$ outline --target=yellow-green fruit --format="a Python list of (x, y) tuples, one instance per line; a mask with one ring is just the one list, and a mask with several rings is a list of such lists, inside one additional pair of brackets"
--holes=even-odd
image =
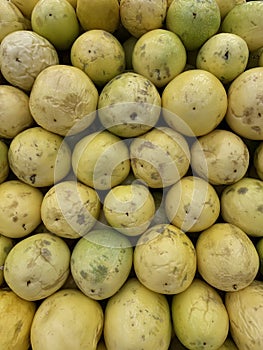
[(228, 108), (225, 119), (228, 124), (233, 131), (243, 137), (253, 140), (263, 140), (263, 122), (260, 117), (263, 113), (263, 106), (261, 102), (261, 98), (263, 95), (263, 67), (257, 67), (246, 70), (242, 73), (232, 82), (228, 91)]
[(101, 190), (109, 189), (121, 183), (128, 175), (130, 171), (130, 167), (129, 152), (128, 148), (123, 140), (107, 131), (102, 131), (93, 133), (84, 137), (78, 141), (74, 148), (72, 156), (72, 164), (73, 170), (78, 180), (91, 187)]
[(41, 206), (41, 218), (46, 228), (50, 231), (58, 236), (66, 238), (73, 238), (71, 239), (79, 238), (89, 232), (94, 225), (99, 216), (100, 210), (100, 200), (97, 192), (93, 189), (77, 181), (66, 181), (66, 180), (53, 185), (45, 194)]
[(190, 350), (203, 350), (207, 349), (212, 350), (216, 350), (223, 344), (227, 337), (229, 329), (229, 321), (228, 314), (221, 298), (217, 291), (204, 281), (196, 278), (186, 290), (173, 296), (171, 308), (174, 329), (175, 333), (183, 345)]
[(186, 174), (190, 163), (190, 151), (186, 139), (179, 133), (168, 127), (158, 127), (136, 138), (131, 142), (130, 147), (131, 166), (134, 173), (135, 177), (142, 180), (151, 188), (160, 188), (167, 187), (175, 183)]
[(99, 97), (98, 106), (98, 116), (103, 126), (111, 132), (121, 137), (134, 137), (145, 133), (155, 126), (159, 118), (161, 110), (161, 97), (155, 85), (148, 79), (144, 76), (133, 72), (126, 72), (117, 76), (107, 83), (102, 90)]
[(13, 2), (4, 0), (6, 1), (0, 1), (0, 44), (4, 37), (13, 32), (21, 30), (29, 30), (31, 26), (30, 25), (30, 21), (26, 18), (25, 18), (20, 10)]
[(211, 73), (207, 71), (199, 69), (195, 69), (182, 72), (166, 85), (163, 91), (162, 95), (163, 115), (165, 120), (169, 126), (183, 134), (191, 137), (204, 135), (215, 129), (224, 118), (227, 108), (227, 95), (224, 87), (220, 80)]
[(163, 350), (167, 350), (169, 346), (171, 338), (171, 322), (169, 306), (167, 300), (164, 295), (151, 291), (143, 285), (135, 278), (130, 278), (117, 293), (108, 300), (105, 311), (104, 334), (105, 343), (108, 350), (139, 349), (150, 350), (154, 349)]
[(29, 101), (29, 105), (32, 116), (38, 125), (51, 132), (64, 136), (72, 135), (82, 131), (91, 125), (94, 120), (96, 115), (95, 111), (97, 106), (98, 98), (98, 92), (95, 86), (89, 77), (81, 69), (67, 65), (53, 65), (40, 72), (36, 79), (31, 91)]
[(225, 299), (225, 303), (230, 322), (230, 333), (239, 350), (261, 350), (263, 346), (263, 332), (262, 328), (263, 318), (263, 281), (254, 280), (249, 286), (239, 291), (226, 293)]
[(149, 31), (154, 30), (152, 29), (162, 28), (166, 15), (167, 8), (167, 4), (166, 0), (153, 0), (149, 1), (141, 0), (120, 0), (120, 17), (122, 25), (127, 29), (130, 34), (137, 38)]
[(209, 133), (198, 138), (193, 144), (191, 148), (191, 164), (192, 168), (197, 175), (207, 180), (214, 185), (228, 185), (236, 182), (245, 176), (249, 166), (250, 157), (248, 148), (242, 139), (233, 132), (221, 129), (215, 129)]
[(124, 71), (125, 67), (125, 52), (119, 40), (112, 34), (104, 30), (98, 29), (93, 29), (81, 34), (74, 42), (71, 48), (70, 56), (72, 65), (81, 69), (87, 74), (96, 85), (100, 86), (104, 85), (113, 78)]
[(42, 70), (50, 66), (58, 64), (59, 60), (57, 52), (52, 44), (45, 38), (30, 30), (18, 30), (5, 37), (2, 42), (0, 48), (0, 62), (1, 72), (5, 79), (12, 85), (26, 91), (30, 91), (37, 76)]
[(170, 188), (166, 195), (165, 202), (165, 208), (167, 216), (171, 223), (184, 231), (193, 232), (198, 232), (206, 229), (215, 223), (220, 213), (220, 202), (217, 194), (214, 188), (206, 181), (198, 177), (192, 176), (185, 176)]
[(33, 31), (44, 37), (50, 41), (58, 50), (65, 50), (69, 49), (74, 41), (78, 36), (80, 31), (79, 26), (78, 20), (74, 9), (72, 5), (66, 0), (39, 0), (36, 5), (35, 5), (31, 15), (31, 22)]
[(206, 282), (217, 289), (225, 291), (236, 291), (246, 287), (254, 280), (258, 272), (259, 266), (259, 258), (255, 246), (246, 233), (236, 226), (228, 223), (217, 223), (200, 233), (196, 245), (198, 271)]
[(102, 300), (110, 297), (113, 295), (120, 289), (127, 279), (130, 273), (132, 267), (133, 251), (130, 241), (126, 237), (115, 231), (109, 228), (91, 231), (86, 235), (80, 239), (73, 249), (71, 257), (71, 272), (75, 282), (81, 291), (86, 295), (95, 300)]
[(69, 172), (71, 164), (71, 154), (69, 146), (62, 137), (54, 133), (48, 131), (40, 127), (36, 126), (36, 127), (29, 128), (21, 132), (12, 139), (8, 153), (9, 164), (11, 169), (18, 178), (26, 183), (35, 187), (44, 187), (53, 185), (57, 181), (62, 180)]
[(69, 274), (70, 254), (69, 248), (64, 240), (52, 234), (46, 233), (38, 233), (25, 238), (17, 243), (10, 251), (6, 258), (4, 268), (4, 277), (7, 284), (17, 295), (26, 300), (32, 301), (44, 299), (61, 288), (65, 282)]
[(221, 24), (221, 32), (233, 33), (238, 35), (245, 40), (247, 44), (250, 51), (254, 51), (263, 46), (263, 23), (262, 19), (263, 13), (263, 5), (262, 1), (252, 1), (248, 2), (245, 2), (233, 7), (228, 13), (224, 19)]
[(224, 220), (237, 226), (251, 236), (259, 237), (263, 237), (263, 218), (262, 214), (263, 210), (263, 182), (262, 180), (250, 177), (245, 177), (237, 182), (224, 188), (221, 197), (221, 213)]
[(219, 7), (218, 6), (216, 0), (203, 0), (199, 1), (191, 0), (176, 0), (171, 3), (167, 12), (166, 21), (166, 28), (179, 36), (187, 50), (193, 50), (197, 49), (203, 45), (205, 41), (215, 34), (216, 34), (219, 28), (221, 19)]
[(44, 350), (48, 349), (65, 350), (84, 350), (82, 349), (96, 350), (102, 332), (103, 324), (103, 313), (101, 305), (97, 301), (93, 300), (86, 296), (81, 291), (74, 289), (63, 289), (53, 294), (45, 299), (38, 308), (33, 321), (31, 329), (31, 342), (33, 350)]
[(9, 174), (9, 170), (8, 153), (8, 146), (3, 142), (5, 141), (0, 140), (0, 184), (6, 180)]
[(263, 238), (259, 239), (259, 240), (256, 245), (256, 248), (259, 256), (260, 264), (260, 272), (263, 276)]
[(3, 270), (5, 261), (7, 256), (14, 244), (13, 240), (11, 238), (7, 237), (4, 236), (0, 234), (0, 285), (1, 287), (4, 281)]
[(220, 33), (215, 35), (210, 38), (203, 44), (198, 53), (196, 63), (196, 68), (207, 70), (213, 74), (221, 81), (225, 84), (230, 82), (236, 78), (240, 74), (245, 70), (247, 65), (249, 54), (248, 45), (247, 47), (246, 41), (239, 36), (235, 34), (229, 33)]
[(29, 127), (33, 124), (33, 119), (31, 113), (29, 109), (29, 98), (27, 94), (20, 89), (10, 85), (0, 85), (0, 105), (1, 103), (0, 118), (1, 122), (0, 129), (0, 137), (8, 138), (12, 138), (25, 129)]
[(34, 7), (39, 0), (26, 0), (28, 1), (20, 0), (12, 0), (12, 3), (16, 5), (26, 18), (30, 19), (31, 18), (31, 14)]
[(103, 211), (108, 223), (115, 229), (128, 236), (136, 236), (142, 234), (148, 228), (155, 213), (155, 205), (153, 197), (147, 187), (141, 184), (135, 184), (120, 185), (113, 188), (108, 192), (104, 200)]
[(40, 209), (43, 197), (42, 192), (37, 188), (31, 186), (19, 180), (9, 180), (0, 184), (0, 233), (11, 238), (20, 238), (25, 236), (32, 232), (41, 222)]
[(28, 350), (30, 346), (30, 332), (32, 321), (34, 317), (36, 310), (36, 305), (34, 302), (25, 300), (16, 295), (13, 291), (1, 289), (0, 292), (0, 312), (1, 316), (0, 320), (1, 340), (1, 348), (7, 350)]
[(173, 225), (163, 224), (159, 224), (151, 227), (138, 238), (134, 252), (134, 267), (136, 275), (142, 284), (146, 287), (155, 292), (163, 294), (177, 294), (187, 289), (192, 282), (194, 278), (196, 270), (196, 255), (194, 245), (185, 233)]
[(82, 28), (86, 31), (94, 29), (101, 29), (106, 31), (112, 33), (118, 29), (120, 22), (119, 4), (118, 0), (97, 0), (93, 1), (87, 0), (77, 0), (76, 13), (79, 21)]
[(238, 5), (246, 2), (246, 0), (216, 0), (217, 3), (219, 7), (221, 16), (221, 19), (223, 19), (232, 8)]
[(183, 71), (186, 63), (186, 50), (180, 38), (173, 32), (163, 29), (155, 29), (142, 35), (138, 40), (135, 45), (132, 56), (132, 64), (134, 71), (146, 77), (154, 83), (158, 87), (163, 87), (176, 76)]
[(253, 158), (253, 164), (256, 170), (257, 174), (262, 181), (263, 179), (263, 142), (259, 142), (261, 143), (256, 147)]

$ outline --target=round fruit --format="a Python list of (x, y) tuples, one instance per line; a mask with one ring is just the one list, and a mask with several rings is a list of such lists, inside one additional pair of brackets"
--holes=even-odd
[(196, 232), (204, 230), (214, 224), (218, 217), (220, 212), (220, 202), (217, 194), (214, 188), (206, 181), (198, 177), (190, 176), (185, 176), (168, 190), (165, 200), (165, 208), (167, 216), (171, 223), (184, 231), (192, 232)]
[(120, 0), (120, 17), (122, 25), (127, 29), (130, 34), (137, 38), (149, 31), (162, 27), (166, 16), (167, 4), (166, 0), (153, 0), (149, 1), (141, 0)]
[(11, 85), (0, 85), (0, 106), (1, 104), (0, 117), (1, 122), (0, 129), (0, 137), (7, 138), (12, 138), (25, 129), (29, 127), (33, 124), (33, 119), (29, 109), (29, 98), (27, 94), (18, 88)]
[(249, 69), (242, 73), (232, 82), (228, 91), (228, 108), (225, 120), (233, 131), (243, 137), (253, 140), (263, 140), (263, 122), (260, 117), (263, 113), (263, 106), (261, 100), (263, 93), (263, 66)]
[(34, 119), (38, 125), (49, 131), (63, 136), (75, 134), (80, 132), (87, 128), (94, 120), (96, 115), (95, 111), (97, 106), (98, 98), (98, 92), (94, 84), (86, 74), (78, 68), (66, 65), (54, 65), (43, 70), (37, 77), (30, 93), (29, 104), (30, 110)]
[(220, 80), (225, 84), (230, 82), (233, 80), (246, 69), (247, 64), (249, 56), (249, 50), (245, 40), (239, 36), (235, 34), (229, 33), (220, 33), (215, 35), (210, 38), (203, 44), (198, 53), (196, 63), (197, 68), (206, 70), (212, 73)]
[(11, 238), (20, 238), (25, 236), (32, 232), (41, 222), (40, 209), (43, 197), (42, 192), (37, 188), (30, 186), (30, 185), (18, 180), (9, 180), (0, 184), (0, 233)]
[(169, 126), (183, 134), (191, 137), (204, 135), (215, 129), (224, 118), (227, 108), (227, 95), (224, 87), (220, 80), (211, 73), (204, 70), (196, 69), (182, 72), (166, 85), (163, 91), (162, 96), (163, 115), (165, 120)]
[(63, 138), (40, 127), (36, 126), (36, 127), (29, 128), (21, 132), (12, 139), (8, 153), (9, 163), (11, 169), (17, 177), (17, 178), (26, 183), (35, 187), (41, 187), (50, 186), (62, 179), (67, 175), (70, 169), (71, 161), (71, 153), (69, 147)]
[(231, 9), (235, 6), (246, 2), (246, 0), (216, 0), (217, 3), (219, 7), (221, 16), (221, 19), (225, 19), (224, 18)]
[(65, 241), (60, 238), (48, 233), (38, 233), (25, 238), (17, 243), (10, 251), (6, 258), (4, 268), (4, 277), (7, 284), (17, 295), (26, 300), (32, 301), (44, 299), (59, 289), (64, 283), (69, 275), (70, 251)]
[(66, 50), (70, 48), (72, 44), (79, 34), (79, 25), (77, 16), (73, 7), (67, 0), (39, 0), (34, 7), (31, 14), (31, 22), (33, 31), (46, 38), (50, 42), (59, 50)]
[(103, 209), (106, 220), (113, 228), (128, 236), (136, 236), (142, 234), (148, 228), (155, 213), (155, 205), (154, 200), (148, 188), (141, 184), (132, 183), (134, 184), (120, 185), (112, 188), (107, 194), (104, 200)]
[(12, 0), (12, 2), (15, 6), (16, 5), (26, 18), (30, 19), (31, 18), (31, 14), (34, 7), (39, 0), (29, 0), (25, 1), (21, 0)]
[(0, 287), (3, 285), (4, 279), (3, 273), (4, 265), (6, 258), (8, 254), (12, 248), (14, 244), (13, 240), (11, 238), (7, 237), (4, 236), (0, 234)]
[(160, 188), (167, 187), (177, 182), (182, 177), (185, 175), (189, 167), (190, 159), (190, 153), (186, 139), (180, 134), (168, 127), (158, 127), (136, 138), (131, 142), (130, 147), (131, 166), (136, 178), (143, 180), (149, 187), (156, 188)]
[(34, 302), (25, 300), (16, 295), (13, 291), (1, 289), (0, 292), (0, 310), (1, 316), (0, 320), (1, 338), (1, 347), (6, 350), (28, 350), (30, 346), (30, 332), (32, 321), (34, 317), (36, 310), (36, 305)]
[(3, 142), (5, 141), (0, 140), (0, 184), (4, 182), (7, 178), (9, 174), (9, 170), (8, 153), (8, 146)]
[(76, 13), (79, 21), (82, 28), (86, 31), (94, 29), (101, 29), (112, 33), (116, 31), (120, 25), (120, 21), (119, 4), (118, 0), (98, 0), (94, 1), (84, 0), (77, 0)]
[(46, 298), (41, 304), (37, 310), (31, 328), (31, 338), (32, 348), (38, 350), (54, 349), (61, 350), (84, 350), (82, 349), (96, 350), (102, 332), (103, 324), (103, 313), (101, 305), (96, 301), (91, 299), (78, 290), (72, 289), (63, 289)]
[(199, 236), (196, 244), (197, 262), (198, 270), (204, 280), (212, 286), (220, 290), (227, 291), (236, 291), (246, 287), (254, 280), (258, 272), (259, 266), (259, 258), (255, 246), (246, 233), (236, 226), (228, 223), (218, 223), (203, 231)]
[(263, 46), (263, 24), (262, 20), (263, 12), (263, 5), (262, 1), (252, 1), (248, 2), (245, 2), (233, 7), (228, 13), (224, 19), (221, 24), (221, 31), (224, 32), (233, 33), (238, 35), (245, 40), (247, 44), (250, 51), (253, 51)]
[(108, 300), (105, 311), (104, 334), (105, 343), (108, 350), (139, 349), (150, 350), (154, 349), (163, 350), (167, 350), (169, 346), (171, 338), (171, 323), (169, 307), (167, 300), (164, 295), (151, 291), (143, 285), (135, 278), (130, 278), (115, 295)]
[(221, 198), (221, 213), (224, 220), (237, 226), (251, 236), (259, 237), (263, 237), (263, 218), (262, 214), (263, 210), (263, 181), (255, 178), (245, 177), (237, 182), (224, 188)]
[(128, 277), (132, 267), (133, 250), (129, 240), (127, 238), (116, 231), (109, 229), (102, 229), (100, 230), (93, 230), (78, 241), (73, 250), (71, 257), (71, 272), (75, 282), (81, 291), (86, 295), (95, 300), (102, 300), (110, 297), (118, 291), (124, 283)]
[(205, 41), (215, 34), (216, 34), (219, 28), (221, 19), (219, 7), (218, 6), (216, 0), (203, 0), (199, 1), (191, 0), (177, 0), (172, 2), (168, 9), (166, 19), (166, 28), (179, 36), (187, 50), (195, 50), (202, 46)]
[(103, 126), (113, 133), (121, 137), (134, 137), (149, 131), (158, 121), (161, 110), (161, 98), (155, 85), (148, 79), (145, 76), (131, 72), (126, 72), (117, 76), (107, 83), (102, 90), (99, 97), (98, 106), (98, 115)]
[(59, 63), (58, 55), (53, 45), (45, 38), (30, 30), (19, 30), (10, 34), (4, 38), (0, 46), (0, 62), (1, 72), (5, 79), (11, 84), (23, 90), (30, 91), (37, 76), (42, 70), (49, 66), (51, 66)]
[(239, 350), (243, 350), (247, 349), (254, 350), (260, 350), (263, 346), (263, 332), (262, 328), (263, 318), (263, 281), (254, 280), (250, 285), (245, 288), (235, 292), (227, 292), (225, 298), (225, 303), (230, 322), (230, 332)]
[(77, 181), (62, 181), (50, 188), (45, 194), (41, 206), (41, 218), (46, 228), (51, 232), (61, 237), (74, 239), (82, 236), (88, 233), (94, 225), (99, 216), (100, 208), (100, 200), (97, 192), (93, 189)]
[(183, 71), (186, 63), (186, 51), (182, 42), (178, 36), (172, 32), (164, 29), (156, 29), (148, 32), (141, 36), (135, 44), (132, 56), (132, 64), (134, 71), (146, 77), (154, 83), (156, 87), (163, 87), (176, 76)]
[(136, 275), (141, 283), (146, 287), (155, 292), (163, 294), (176, 294), (185, 290), (192, 282), (194, 278), (196, 270), (196, 255), (193, 243), (183, 231), (172, 225), (161, 224), (153, 226), (140, 236), (135, 247), (134, 254), (134, 268)]
[(128, 176), (130, 169), (129, 153), (128, 148), (123, 140), (107, 131), (99, 131), (85, 136), (75, 145), (72, 156), (72, 164), (73, 170), (77, 177), (77, 179), (87, 185), (96, 189), (103, 190), (109, 189), (119, 184)]
[(87, 74), (96, 85), (103, 86), (113, 78), (124, 71), (125, 67), (125, 53), (123, 47), (116, 37), (112, 34), (104, 30), (95, 29), (93, 30), (89, 30), (80, 35), (74, 42), (71, 48), (70, 56), (72, 65), (81, 69)]
[(198, 138), (193, 144), (191, 148), (191, 165), (193, 170), (197, 175), (202, 177), (214, 185), (228, 185), (236, 182), (245, 176), (249, 166), (249, 160), (250, 160), (248, 148), (241, 138), (233, 132), (221, 129), (216, 129), (205, 135)]
[(216, 350), (223, 344), (227, 337), (229, 328), (229, 320), (227, 312), (222, 300), (217, 291), (204, 281), (196, 278), (186, 290), (173, 296), (171, 308), (172, 313), (173, 325), (175, 333), (183, 345), (190, 350), (203, 350), (207, 349), (212, 350)]

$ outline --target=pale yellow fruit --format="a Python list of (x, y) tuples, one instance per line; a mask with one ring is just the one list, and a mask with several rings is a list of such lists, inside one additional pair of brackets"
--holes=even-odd
[(245, 177), (237, 182), (224, 188), (221, 197), (221, 213), (224, 220), (237, 226), (251, 236), (259, 237), (263, 237), (263, 218), (262, 214), (263, 208), (263, 182), (262, 180), (250, 177)]
[(125, 61), (125, 52), (120, 42), (113, 34), (101, 29), (92, 29), (94, 30), (89, 30), (80, 35), (74, 42), (71, 48), (70, 55), (72, 65), (81, 69), (87, 74), (96, 85), (103, 86), (116, 76), (124, 71), (126, 62)]
[(162, 27), (166, 16), (167, 6), (166, 0), (128, 0), (120, 0), (120, 16), (122, 25), (128, 30), (130, 34), (137, 38), (149, 31)]
[(235, 34), (229, 33), (220, 33), (215, 35), (210, 38), (203, 44), (198, 53), (196, 61), (196, 68), (207, 70), (213, 74), (221, 81), (225, 84), (232, 81), (240, 74), (246, 69), (249, 56), (249, 50), (246, 41), (239, 36)]
[(2, 286), (4, 281), (3, 271), (5, 260), (8, 254), (12, 247), (13, 247), (14, 243), (12, 239), (8, 237), (6, 237), (0, 234), (0, 286)]
[(206, 181), (198, 177), (192, 176), (185, 176), (170, 188), (166, 195), (165, 204), (166, 213), (171, 223), (184, 231), (192, 232), (196, 232), (204, 230), (214, 224), (218, 217), (220, 212), (220, 202), (217, 194), (214, 188)]
[(78, 141), (73, 150), (72, 159), (72, 167), (77, 179), (87, 185), (96, 189), (105, 190), (120, 184), (128, 175), (130, 171), (129, 149), (123, 140), (107, 131), (106, 130), (88, 134)]
[(108, 300), (105, 311), (104, 334), (105, 343), (108, 350), (124, 350), (122, 349), (132, 350), (142, 348), (145, 350), (159, 349), (157, 350), (167, 350), (169, 346), (171, 338), (171, 323), (169, 306), (167, 300), (164, 295), (152, 291), (145, 287), (135, 278), (130, 278), (117, 293)]
[(239, 291), (226, 293), (225, 302), (226, 308), (229, 316), (230, 324), (230, 332), (239, 350), (261, 350), (263, 346), (263, 332), (262, 328), (263, 318), (263, 281), (254, 280), (249, 286)]
[(37, 188), (31, 186), (19, 180), (9, 180), (0, 184), (0, 233), (11, 238), (20, 238), (25, 236), (32, 232), (41, 222), (40, 210), (43, 197), (42, 192)]
[(7, 350), (28, 350), (30, 346), (30, 332), (32, 321), (34, 317), (36, 310), (36, 305), (34, 302), (25, 300), (16, 295), (13, 291), (1, 289), (0, 292), (0, 310), (1, 316), (0, 320), (1, 340), (1, 348)]
[(0, 140), (0, 184), (6, 180), (9, 174), (9, 170), (8, 153), (8, 147), (6, 143), (4, 141)]
[(110, 228), (106, 228), (98, 230), (93, 230), (78, 241), (73, 250), (71, 256), (71, 273), (79, 289), (86, 295), (95, 300), (103, 300), (108, 298), (115, 294), (120, 289), (127, 279), (130, 273), (132, 267), (133, 251), (130, 241), (122, 234)]
[(212, 350), (216, 350), (223, 344), (227, 337), (229, 329), (229, 321), (228, 314), (221, 298), (217, 291), (204, 281), (196, 278), (186, 290), (173, 296), (171, 308), (174, 329), (175, 333), (183, 345), (190, 350), (203, 350), (207, 349)]
[(253, 159), (253, 163), (255, 167), (257, 174), (262, 181), (263, 179), (263, 142), (260, 142), (260, 143), (257, 147), (254, 154)]
[(115, 229), (128, 236), (136, 236), (142, 234), (148, 228), (155, 213), (155, 205), (154, 200), (148, 188), (141, 184), (134, 184), (128, 185), (120, 185), (113, 188), (108, 192), (104, 200), (103, 211), (108, 223)]
[(263, 140), (263, 122), (260, 116), (263, 115), (263, 106), (261, 102), (261, 98), (263, 95), (263, 66), (249, 69), (242, 73), (232, 82), (228, 91), (228, 107), (225, 119), (228, 124), (233, 131), (243, 137), (253, 140)]
[(48, 131), (40, 127), (36, 126), (36, 127), (29, 128), (21, 132), (12, 139), (8, 153), (9, 164), (11, 169), (18, 178), (26, 183), (35, 187), (44, 187), (53, 185), (56, 181), (60, 181), (67, 175), (70, 170), (71, 164), (71, 154), (69, 146), (65, 140), (60, 136), (54, 133)]
[(1, 72), (5, 79), (12, 85), (26, 91), (30, 91), (37, 76), (42, 70), (50, 66), (58, 64), (59, 62), (58, 54), (53, 45), (45, 38), (30, 30), (21, 30), (11, 33), (3, 39), (0, 48), (0, 62)]
[(69, 248), (65, 241), (55, 235), (48, 233), (38, 233), (25, 238), (17, 243), (10, 251), (6, 258), (4, 268), (4, 277), (7, 284), (17, 295), (26, 300), (32, 301), (44, 299), (60, 289), (65, 282), (69, 274), (70, 254)]
[(91, 230), (99, 216), (100, 208), (100, 200), (97, 192), (93, 189), (77, 181), (62, 181), (50, 188), (45, 194), (41, 206), (41, 218), (46, 228), (50, 231), (61, 237), (74, 239), (79, 238), (87, 233)]
[(244, 177), (248, 169), (250, 157), (248, 149), (241, 137), (230, 131), (221, 129), (216, 129), (205, 135), (198, 138), (193, 144), (191, 148), (191, 164), (192, 168), (196, 174), (207, 180), (214, 185), (226, 185), (234, 183)]
[(179, 133), (168, 127), (158, 127), (134, 139), (131, 143), (130, 148), (131, 166), (134, 173), (135, 177), (142, 180), (151, 188), (160, 188), (169, 186), (175, 183), (186, 174), (190, 163), (190, 151), (186, 139)]
[(20, 0), (11, 0), (12, 3), (16, 5), (26, 18), (30, 19), (31, 18), (31, 14), (34, 7), (39, 0), (26, 0), (28, 1)]
[(227, 108), (227, 95), (224, 87), (220, 80), (211, 73), (204, 70), (196, 69), (186, 71), (181, 73), (168, 83), (164, 89), (162, 94), (163, 116), (168, 125), (179, 132), (191, 137), (204, 135), (215, 129), (224, 118)]
[(143, 34), (137, 41), (134, 48), (132, 56), (132, 66), (134, 71), (146, 77), (155, 84), (159, 88), (164, 86), (180, 73), (182, 72), (185, 67), (186, 61), (186, 50), (180, 38), (173, 32), (163, 29), (155, 29)]
[(65, 289), (57, 292), (45, 299), (37, 310), (31, 328), (31, 337), (32, 349), (37, 350), (55, 349), (58, 350), (84, 350), (82, 349), (96, 350), (102, 332), (103, 324), (103, 313), (101, 305), (97, 301), (93, 300), (86, 296), (81, 291), (74, 289)]
[(221, 18), (222, 20), (233, 7), (246, 2), (246, 0), (216, 0), (217, 3), (219, 7), (221, 16)]
[(29, 98), (27, 94), (18, 88), (10, 85), (0, 85), (0, 102), (1, 106), (0, 115), (0, 136), (6, 138), (12, 138), (25, 129), (29, 127), (33, 124), (33, 119), (31, 113), (29, 109)]
[(204, 231), (199, 235), (196, 246), (197, 260), (198, 271), (207, 283), (220, 290), (227, 291), (236, 291), (246, 287), (254, 280), (258, 272), (259, 266), (259, 259), (256, 248), (251, 240), (244, 231), (232, 224), (226, 223), (217, 223)]
[(118, 0), (99, 0), (95, 1), (85, 0), (77, 0), (76, 13), (79, 21), (83, 29), (86, 31), (94, 29), (101, 29), (111, 33), (118, 29), (120, 22), (119, 4)]
[(97, 89), (89, 77), (81, 69), (67, 65), (54, 65), (43, 70), (37, 77), (31, 91), (29, 101), (29, 105), (32, 116), (38, 125), (51, 132), (64, 136), (72, 135), (82, 131), (91, 125), (94, 120), (96, 115), (95, 111), (97, 106), (98, 98), (98, 93)]
[(142, 134), (148, 131), (154, 126), (155, 126), (159, 118), (161, 110), (161, 97), (155, 85), (148, 79), (145, 76), (131, 72), (125, 72), (112, 79), (102, 90), (99, 97), (98, 106), (98, 115), (101, 122), (106, 129), (120, 137), (134, 137)]
[(151, 290), (158, 293), (165, 294), (176, 294), (185, 290), (192, 282), (194, 278), (196, 270), (196, 255), (194, 245), (185, 233), (173, 225), (163, 224), (155, 225), (150, 228), (140, 236), (136, 244), (134, 254), (134, 267), (136, 275), (142, 284)]

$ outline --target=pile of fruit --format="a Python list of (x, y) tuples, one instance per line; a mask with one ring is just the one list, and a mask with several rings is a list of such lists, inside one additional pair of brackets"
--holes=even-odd
[(0, 350), (206, 350), (263, 350), (263, 34), (263, 1), (222, 0), (0, 0), (0, 316)]

